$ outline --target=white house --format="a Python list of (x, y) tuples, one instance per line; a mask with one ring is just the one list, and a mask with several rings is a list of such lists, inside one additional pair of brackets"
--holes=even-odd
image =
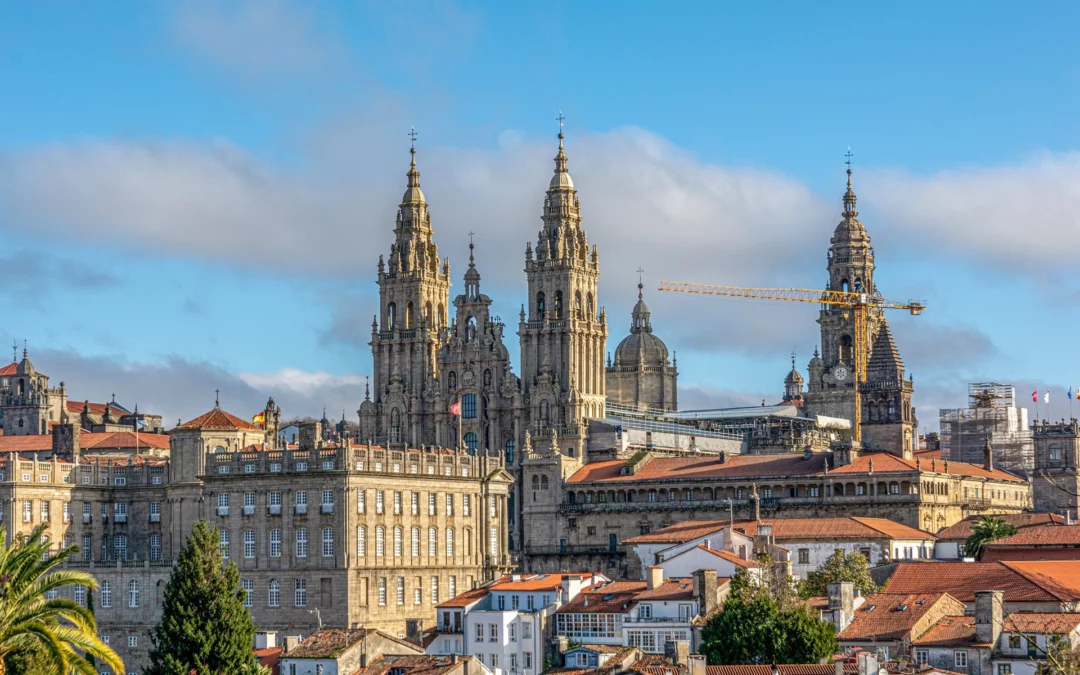
[(562, 604), (575, 597), (585, 588), (609, 581), (606, 577), (589, 573), (579, 574), (508, 575), (485, 587), (469, 591), (438, 605), (436, 630), (426, 641), (426, 654), (459, 654), (473, 656), (496, 675), (537, 675), (542, 671), (551, 634), (549, 618)]
[(665, 578), (691, 577), (695, 571), (707, 569), (714, 570), (718, 578), (732, 578), (739, 569), (746, 569), (750, 571), (756, 571), (761, 567), (756, 561), (744, 559), (729, 551), (712, 547), (708, 539), (705, 543), (699, 544), (667, 558), (653, 566), (662, 569)]

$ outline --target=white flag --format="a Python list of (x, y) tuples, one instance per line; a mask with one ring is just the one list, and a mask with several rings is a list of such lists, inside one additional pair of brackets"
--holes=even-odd
[(1044, 403), (1048, 404), (1049, 403), (1050, 393), (1048, 389), (1044, 394)]

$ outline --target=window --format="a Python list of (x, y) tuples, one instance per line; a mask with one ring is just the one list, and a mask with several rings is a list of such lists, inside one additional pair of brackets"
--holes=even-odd
[(639, 607), (639, 619), (652, 619), (652, 608), (650, 604), (640, 604)]
[(102, 581), (100, 586), (101, 604), (102, 608), (111, 607), (111, 585), (109, 581), (105, 580)]
[(366, 528), (362, 527), (358, 527), (357, 532), (357, 555), (360, 557), (366, 557)]
[(245, 530), (243, 536), (243, 554), (245, 559), (253, 559), (255, 556), (255, 530)]
[(393, 511), (394, 515), (400, 515), (402, 510), (402, 498), (401, 492), (395, 491), (393, 494)]
[(463, 497), (463, 516), (470, 516), (471, 506), (471, 496), (466, 493)]
[(489, 624), (489, 640), (492, 642), (499, 642), (498, 629), (498, 624), (494, 623)]
[(223, 559), (229, 559), (229, 530), (219, 530), (219, 550)]
[(138, 581), (134, 580), (129, 582), (129, 608), (139, 608), (139, 598)]
[(86, 600), (86, 596), (87, 586), (79, 584), (74, 587), (74, 599), (75, 603), (81, 606), (85, 606)]
[(161, 512), (161, 504), (158, 502), (151, 502), (149, 506), (149, 514), (152, 521), (159, 520)]
[[(522, 621), (522, 639), (527, 641), (532, 639), (532, 626), (531, 621)], [(527, 664), (526, 667), (529, 667), (528, 663), (530, 660), (529, 655), (527, 652), (526, 657)]]
[(272, 529), (270, 532), (270, 558), (277, 558), (281, 556), (282, 534), (281, 529)]
[(281, 496), (281, 492), (276, 491), (269, 493), (269, 499), (268, 503), (270, 507), (279, 507), (279, 511), (282, 503)]
[(328, 527), (323, 529), (322, 534), (322, 557), (334, 557), (334, 532), (333, 528)]
[(393, 553), (394, 557), (401, 557), (403, 548), (402, 543), (402, 527), (395, 527), (393, 530)]
[(436, 511), (436, 493), (429, 493), (429, 504), (428, 513), (433, 516), (437, 514)]
[(121, 560), (127, 560), (127, 535), (116, 535), (114, 539), (114, 544), (116, 559)]
[(306, 507), (307, 503), (307, 491), (297, 491), (295, 494), (295, 505), (298, 507)]
[(307, 557), (307, 546), (308, 544), (306, 528), (299, 528), (295, 534), (295, 553), (296, 557)]
[(376, 557), (384, 557), (384, 530), (382, 526), (376, 526)]
[(418, 557), (420, 554), (420, 532), (419, 528), (415, 527), (411, 531), (411, 553), (412, 557)]
[(334, 495), (332, 490), (322, 490), (322, 499), (321, 503), (323, 512), (332, 512), (334, 503)]
[(514, 440), (511, 439), (506, 441), (505, 446), (505, 464), (508, 466), (513, 465), (514, 461), (515, 445)]
[(820, 490), (819, 486), (809, 486), (809, 497), (820, 497)]
[(254, 581), (249, 579), (244, 579), (242, 582), (242, 588), (245, 594), (244, 596), (243, 605), (249, 608), (253, 606), (254, 592)]
[(384, 510), (384, 494), (382, 490), (376, 490), (376, 514), (383, 514)]
[(82, 537), (82, 559), (87, 562), (91, 560), (91, 535), (85, 533)]
[(489, 496), (489, 515), (493, 518), (497, 517), (497, 499), (493, 496)]
[(414, 605), (422, 605), (422, 577), (416, 577), (415, 581), (414, 596)]
[(1061, 446), (1055, 443), (1050, 445), (1049, 450), (1049, 460), (1052, 462), (1059, 462), (1061, 458)]
[(798, 564), (803, 565), (809, 564), (809, 549), (798, 549)]
[(419, 515), (419, 492), (411, 492), (411, 514), (415, 516)]
[(446, 516), (453, 516), (453, 495), (450, 493), (446, 493)]
[(430, 582), (431, 580), (431, 601), (432, 605), (438, 604), (439, 600), (439, 580), (437, 576), (432, 576)]
[(295, 607), (305, 607), (307, 598), (307, 588), (306, 579), (295, 579)]
[[(156, 534), (149, 536), (149, 557), (151, 561), (161, 560), (161, 536)], [(88, 537), (86, 537), (87, 541)]]
[[(523, 668), (528, 669), (532, 668), (532, 652), (523, 652)], [(525, 634), (524, 628), (530, 624), (523, 624), (523, 639), (530, 639)]]
[(484, 625), (481, 623), (477, 623), (475, 626), (475, 642), (484, 642)]
[(448, 592), (450, 598), (456, 597), (456, 576), (449, 576), (448, 585)]
[(490, 528), (490, 552), (492, 556), (499, 556), (499, 551), (498, 532), (497, 528)]
[(272, 578), (268, 585), (268, 607), (280, 607), (280, 588), (278, 582)]
[(1018, 634), (1010, 634), (1008, 641), (1009, 648), (1013, 650), (1021, 650), (1022, 648), (1021, 636)]
[(1011, 664), (1007, 663), (999, 663), (997, 669), (997, 675), (1011, 675), (1012, 671)]
[(928, 650), (922, 649), (917, 649), (915, 652), (915, 660), (918, 665), (923, 665), (928, 663)]
[(437, 555), (437, 532), (435, 527), (429, 528), (428, 545), (428, 557), (434, 557)]
[(462, 419), (475, 419), (477, 416), (477, 399), (476, 394), (464, 394), (461, 398)]
[(366, 490), (361, 489), (357, 491), (357, 513), (361, 514), (366, 513)]
[(63, 502), (62, 509), (63, 522), (70, 522), (71, 518), (70, 507), (70, 502)]
[(445, 554), (447, 558), (453, 558), (453, 549), (454, 543), (453, 528), (446, 528), (445, 539)]
[(32, 500), (23, 500), (23, 522), (32, 522)]
[(381, 576), (378, 580), (378, 604), (381, 606), (385, 606), (387, 603), (387, 599), (386, 578)]
[(516, 631), (516, 624), (512, 623), (508, 627), (508, 636), (509, 642), (517, 642)]
[(966, 669), (967, 665), (968, 655), (966, 651), (954, 651), (954, 664), (957, 669), (961, 668)]
[(396, 593), (396, 597), (397, 605), (401, 606), (405, 604), (405, 584), (404, 577), (397, 577)]
[(253, 508), (255, 504), (255, 492), (244, 492), (243, 495), (243, 505), (246, 509), (247, 507)]
[(128, 639), (128, 646), (129, 648), (133, 648), (137, 647), (137, 636), (129, 636)]

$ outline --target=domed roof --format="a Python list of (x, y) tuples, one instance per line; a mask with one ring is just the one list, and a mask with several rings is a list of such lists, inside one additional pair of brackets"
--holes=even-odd
[(851, 176), (852, 172), (850, 167), (847, 171), (847, 189), (843, 199), (844, 207), (843, 218), (834, 230), (833, 243), (843, 242), (855, 240), (869, 242), (869, 238), (863, 224), (857, 219), (858, 213), (856, 209), (857, 198), (853, 191)]
[(22, 375), (30, 375), (35, 373), (35, 369), (28, 356), (28, 349), (24, 347), (24, 351), (23, 358), (17, 366), (17, 374)]
[(793, 363), (792, 369), (785, 378), (785, 384), (790, 385), (800, 385), (804, 382), (803, 378), (796, 368)]
[(638, 288), (638, 301), (633, 309), (631, 331), (629, 335), (621, 341), (615, 351), (615, 365), (668, 366), (668, 350), (664, 342), (652, 333), (649, 310), (643, 300), (642, 285), (639, 281)]
[(567, 157), (564, 152), (563, 143), (564, 135), (560, 130), (559, 137), (559, 148), (558, 153), (555, 159), (556, 167), (555, 172), (549, 184), (549, 189), (565, 189), (570, 190), (574, 189), (574, 184), (567, 168)]
[(414, 146), (411, 150), (411, 163), (409, 172), (407, 173), (408, 181), (408, 185), (402, 199), (402, 204), (420, 204), (425, 203), (425, 197), (420, 188), (419, 177), (419, 171), (417, 170), (415, 156), (416, 152)]

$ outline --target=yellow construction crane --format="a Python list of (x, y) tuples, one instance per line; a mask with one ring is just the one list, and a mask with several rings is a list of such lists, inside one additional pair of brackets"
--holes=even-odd
[(866, 340), (867, 315), (871, 311), (889, 309), (904, 309), (917, 316), (926, 308), (924, 303), (911, 301), (901, 302), (884, 299), (878, 296), (866, 293), (843, 291), (794, 288), (755, 288), (663, 281), (659, 287), (660, 291), (731, 297), (749, 299), (774, 300), (808, 303), (847, 308), (854, 314), (855, 333), (853, 341), (855, 392), (855, 405), (853, 425), (853, 440), (857, 443), (861, 442), (861, 398), (858, 387), (866, 381), (867, 358), (869, 350)]

